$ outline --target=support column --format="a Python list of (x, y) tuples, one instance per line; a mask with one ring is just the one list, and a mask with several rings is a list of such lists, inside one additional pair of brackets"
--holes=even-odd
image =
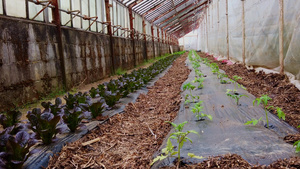
[(144, 40), (144, 44), (145, 52), (144, 59), (147, 60), (148, 60), (148, 53), (147, 44), (146, 29), (145, 25), (146, 27), (146, 25), (144, 17), (143, 16), (142, 24), (143, 28)]
[(206, 28), (206, 39), (207, 53), (208, 51), (208, 46), (209, 48), (208, 41), (208, 3), (207, 1), (206, 12), (206, 22), (205, 20)]
[(229, 25), (228, 20), (228, 0), (226, 0), (226, 35), (227, 49), (227, 60), (229, 60), (229, 26), (228, 23)]
[(242, 0), (242, 37), (243, 41), (242, 46), (242, 52), (243, 64), (245, 67), (245, 13), (244, 6), (245, 0)]
[(132, 8), (128, 8), (129, 14), (130, 26), (131, 34), (131, 38), (133, 47), (133, 51), (134, 65), (135, 68), (136, 64), (136, 51), (135, 40), (135, 36), (134, 38), (135, 34), (135, 30), (133, 26), (133, 21), (134, 17), (132, 15)]
[(153, 45), (153, 58), (155, 58), (155, 48), (154, 35), (154, 29), (152, 24), (151, 27), (151, 32)]
[(60, 62), (60, 66), (62, 79), (63, 87), (64, 90), (68, 90), (66, 75), (65, 67), (65, 63), (63, 49), (62, 37), (61, 26), (60, 16), (59, 9), (58, 0), (52, 0), (52, 4), (54, 7), (53, 9), (52, 7), (53, 22), (55, 23), (57, 32), (56, 32), (58, 44), (58, 50)]
[(284, 2), (283, 0), (279, 0), (280, 11), (279, 24), (279, 51), (280, 67), (280, 74), (284, 74), (284, 56), (285, 58), (284, 53), (284, 35), (283, 37), (284, 29)]
[(113, 41), (112, 30), (111, 24), (110, 9), (111, 5), (109, 4), (109, 0), (105, 0), (105, 4), (106, 16), (106, 20), (108, 24), (107, 28), (108, 34), (110, 38), (110, 45), (111, 61), (111, 74), (114, 74), (115, 70), (114, 59)]

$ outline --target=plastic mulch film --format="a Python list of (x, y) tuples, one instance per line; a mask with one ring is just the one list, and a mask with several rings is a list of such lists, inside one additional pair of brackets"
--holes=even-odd
[[(203, 113), (212, 115), (213, 119), (211, 122), (207, 117), (204, 121), (198, 121), (191, 110), (195, 103), (190, 103), (188, 108), (184, 104), (184, 100), (182, 101), (178, 116), (173, 123), (178, 124), (188, 120), (183, 131), (194, 130), (198, 132), (200, 136), (193, 134), (187, 135), (194, 143), (186, 142), (183, 146), (181, 153), (182, 157), (188, 158), (187, 153), (194, 153), (195, 155), (207, 157), (228, 154), (238, 154), (251, 164), (269, 164), (279, 159), (288, 158), (292, 156), (297, 156), (292, 145), (284, 142), (283, 137), (291, 133), (298, 133), (296, 129), (292, 127), (285, 122), (278, 119), (275, 115), (268, 113), (269, 125), (273, 125), (268, 129), (264, 127), (265, 122), (259, 122), (256, 126), (243, 124), (253, 118), (258, 119), (261, 117), (265, 121), (265, 113), (263, 107), (259, 106), (253, 106), (253, 101), (255, 97), (239, 87), (238, 93), (248, 95), (248, 97), (241, 97), (240, 102), (241, 106), (237, 106), (235, 101), (226, 95), (227, 89), (234, 89), (233, 84), (221, 84), (217, 76), (210, 71), (210, 68), (205, 65), (201, 64), (201, 70), (206, 76), (203, 83), (204, 87), (201, 89), (196, 89), (191, 93), (195, 96), (200, 96), (199, 100), (203, 101), (204, 110)], [(170, 158), (154, 165), (153, 168), (168, 165), (174, 160)], [(185, 83), (190, 82), (194, 80), (195, 74), (194, 69)], [(182, 99), (190, 92), (184, 91), (182, 94)], [(166, 146), (166, 138), (160, 150)], [(177, 144), (175, 140), (171, 139), (173, 145), (176, 146)], [(197, 160), (189, 159), (193, 162), (199, 162), (202, 160)], [(174, 132), (173, 128), (170, 133)]]
[[(49, 160), (50, 156), (52, 156), (57, 153), (60, 152), (64, 145), (65, 145), (70, 142), (73, 142), (79, 139), (89, 132), (91, 130), (100, 125), (104, 123), (111, 117), (117, 114), (123, 113), (126, 105), (131, 102), (134, 103), (140, 94), (146, 94), (148, 91), (147, 87), (144, 87), (134, 92), (129, 94), (126, 98), (121, 98), (112, 110), (106, 111), (104, 112), (102, 116), (107, 116), (108, 118), (106, 120), (102, 121), (93, 121), (87, 124), (86, 123), (87, 129), (77, 131), (74, 133), (59, 134), (57, 137), (57, 141), (47, 146), (42, 145), (38, 145), (33, 148), (40, 150), (36, 153), (29, 157), (24, 164), (24, 169), (39, 169), (46, 168), (48, 165)], [(147, 84), (148, 87), (153, 86), (158, 79), (164, 76), (171, 67), (172, 65), (168, 66), (163, 72), (159, 74), (155, 77), (149, 82)], [(93, 101), (97, 101), (97, 99), (93, 99)]]
[[(279, 67), (279, 20), (280, 10), (279, 1), (269, 0), (250, 0), (244, 1), (245, 17), (245, 51), (246, 63), (248, 66), (263, 67), (273, 69)], [(226, 12), (226, 1), (217, 0), (212, 2), (209, 6), (208, 11), (208, 18), (207, 23), (205, 13), (204, 18), (199, 27), (198, 32), (201, 35), (199, 41), (201, 50), (207, 52), (217, 55), (227, 56), (227, 44), (226, 37), (227, 33)], [(284, 42), (284, 59), (285, 71), (289, 72), (296, 76), (296, 79), (300, 80), (300, 48), (298, 47), (300, 42), (300, 9), (300, 1), (290, 0), (284, 0), (284, 30), (283, 34)], [(228, 0), (228, 14), (229, 46), (229, 55), (231, 59), (242, 62), (242, 5), (243, 1), (239, 0)]]

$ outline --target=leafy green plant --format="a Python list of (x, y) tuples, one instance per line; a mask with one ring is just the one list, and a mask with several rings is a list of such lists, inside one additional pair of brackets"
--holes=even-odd
[(300, 140), (296, 141), (293, 145), (295, 148), (296, 146), (295, 152), (298, 153), (300, 152)]
[(245, 90), (247, 89), (242, 85), (241, 86), (238, 82), (237, 84), (237, 80), (243, 79), (242, 78), (236, 75), (234, 75), (232, 80), (231, 78), (230, 80), (234, 85), (234, 91), (237, 91), (237, 88), (241, 88)]
[(186, 90), (190, 91), (188, 92), (190, 93), (185, 96), (185, 101), (186, 99), (185, 103), (189, 103), (191, 101), (187, 99), (190, 97), (192, 98), (192, 102), (195, 102), (195, 99), (198, 98), (199, 100), (199, 96), (193, 96), (192, 93), (192, 89), (193, 91), (196, 87), (189, 82), (190, 83), (187, 83), (183, 85), (183, 88), (184, 92)]
[[(167, 145), (166, 148), (162, 149), (162, 154), (153, 159), (152, 163), (149, 165), (153, 165), (156, 161), (158, 161), (162, 160), (168, 157), (176, 157), (175, 155), (177, 155), (177, 165), (178, 167), (180, 164), (181, 158), (181, 149), (183, 146), (185, 142), (190, 141), (192, 144), (192, 140), (186, 136), (191, 133), (193, 133), (199, 135), (198, 132), (197, 132), (193, 130), (189, 130), (185, 132), (182, 131), (184, 126), (187, 122), (187, 121), (184, 122), (177, 125), (177, 124), (167, 121), (174, 127), (175, 131), (176, 132), (172, 133), (171, 134), (167, 141)], [(175, 151), (170, 139), (174, 139), (176, 140), (178, 145), (177, 147), (178, 151)], [(188, 155), (191, 159), (192, 158), (202, 159), (204, 157), (197, 156), (192, 153), (188, 153)]]
[(57, 125), (60, 120), (60, 116), (54, 116), (52, 113), (48, 112), (47, 111), (42, 113), (40, 108), (35, 108), (31, 111), (28, 111), (26, 116), (29, 121), (29, 125), (31, 130), (35, 132), (37, 136), (37, 138), (41, 138), (43, 143), (45, 144), (49, 144), (52, 143), (53, 139), (56, 137), (57, 133), (61, 133), (65, 130), (64, 129), (57, 126)]
[(15, 136), (10, 134), (13, 129), (13, 126), (7, 128), (0, 133), (0, 168), (17, 169), (22, 169), (22, 167), (25, 161), (33, 154), (38, 150), (30, 150), (31, 147), (37, 143), (37, 141), (34, 134), (30, 134), (25, 131), (19, 131)]
[(220, 80), (221, 85), (222, 84), (226, 84), (229, 82), (226, 80), (223, 79), (228, 77), (229, 76), (224, 73), (218, 72), (218, 77)]
[(204, 113), (202, 113), (203, 109), (202, 103), (204, 102), (202, 101), (200, 101), (193, 106), (195, 107), (192, 107), (191, 111), (195, 114), (197, 115), (195, 115), (198, 121), (203, 120), (205, 116), (206, 117), (210, 119), (211, 120), (212, 120), (212, 116)]
[(126, 70), (121, 69), (123, 68), (118, 68), (116, 71), (117, 76), (118, 75), (122, 75), (126, 73)]
[(211, 63), (210, 66), (211, 70), (214, 74), (218, 72), (219, 72), (219, 68), (217, 64), (215, 63)]
[(195, 69), (195, 73), (198, 78), (200, 78), (204, 76), (204, 75), (199, 69)]
[(16, 110), (11, 110), (13, 111), (8, 111), (0, 114), (0, 124), (4, 127), (2, 128), (6, 128), (14, 125), (18, 123), (20, 123), (20, 121), (22, 114), (20, 111)]
[(255, 102), (257, 102), (257, 106), (261, 103), (263, 104), (265, 112), (267, 125), (267, 128), (269, 128), (268, 115), (267, 107), (268, 103), (269, 100), (273, 100), (267, 95), (263, 95), (259, 98), (255, 98), (257, 99), (253, 100), (253, 107), (255, 104)]
[(285, 120), (285, 113), (283, 112), (281, 108), (272, 106), (270, 106), (266, 109), (271, 109), (276, 110), (277, 115), (279, 119)]
[(244, 125), (248, 125), (253, 124), (254, 126), (260, 121), (262, 121), (262, 117), (258, 119), (258, 120), (253, 118), (252, 120), (248, 121), (245, 123), (244, 124)]
[(87, 118), (88, 115), (85, 115), (85, 113), (88, 114), (87, 112), (82, 113), (84, 112), (78, 107), (77, 107), (72, 110), (64, 109), (64, 115), (62, 117), (65, 124), (67, 125), (71, 132), (75, 132), (78, 127), (83, 128), (85, 127), (85, 125), (81, 123), (82, 119)]
[(42, 107), (44, 107), (45, 110), (44, 111), (50, 112), (55, 116), (60, 115), (62, 112), (61, 113), (62, 109), (62, 105), (61, 107), (62, 101), (60, 98), (56, 98), (55, 100), (55, 104), (53, 104), (50, 102), (43, 102), (41, 103)]
[(94, 98), (101, 95), (99, 95), (100, 92), (98, 88), (97, 89), (94, 87), (92, 87), (89, 92), (92, 99), (93, 98)]
[(199, 89), (203, 88), (204, 77), (199, 78), (195, 77), (195, 79), (191, 82), (195, 83), (199, 83), (198, 84), (197, 88)]
[(103, 113), (105, 109), (105, 103), (102, 101), (100, 100), (94, 103), (89, 107), (92, 117), (92, 118), (96, 118), (97, 117)]
[(244, 97), (248, 97), (248, 96), (244, 94), (242, 95), (241, 95), (237, 93), (233, 91), (235, 90), (227, 89), (226, 95), (230, 97), (235, 100), (237, 105), (239, 105), (239, 101), (241, 97), (246, 96)]

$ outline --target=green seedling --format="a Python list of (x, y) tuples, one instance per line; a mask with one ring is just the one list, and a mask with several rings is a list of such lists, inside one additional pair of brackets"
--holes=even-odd
[(189, 95), (188, 93), (185, 97), (185, 101), (186, 99), (185, 103), (189, 103), (191, 101), (187, 99), (190, 97), (192, 98), (192, 102), (194, 102), (197, 97), (199, 100), (199, 96), (193, 96), (192, 93), (192, 89), (193, 91), (196, 87), (189, 82), (189, 83), (184, 84), (183, 86), (183, 90), (187, 90), (191, 93)]
[(195, 80), (191, 81), (194, 83), (198, 83), (197, 89), (198, 88), (200, 89), (204, 87), (203, 86), (204, 77), (199, 78), (195, 77)]
[(263, 95), (259, 98), (255, 98), (257, 99), (253, 100), (253, 107), (255, 104), (255, 102), (257, 102), (257, 106), (261, 103), (263, 104), (266, 116), (267, 128), (269, 128), (268, 115), (267, 107), (268, 103), (269, 100), (273, 100), (267, 95)]
[(219, 72), (219, 68), (217, 64), (215, 63), (211, 63), (210, 66), (211, 70), (214, 74), (218, 72)]
[(249, 97), (247, 95), (243, 94), (244, 95), (240, 95), (237, 93), (233, 91), (235, 90), (227, 89), (226, 95), (230, 97), (236, 101), (237, 105), (239, 105), (239, 101), (241, 97), (246, 96), (244, 97)]
[(238, 82), (237, 84), (237, 80), (243, 79), (242, 78), (236, 75), (234, 75), (232, 80), (231, 78), (230, 80), (234, 85), (234, 90), (236, 93), (237, 89), (237, 88), (241, 88), (245, 90), (247, 89), (242, 85), (241, 86)]
[(229, 83), (228, 82), (228, 81), (223, 79), (223, 78), (227, 78), (229, 76), (224, 73), (218, 72), (218, 78), (220, 79), (220, 83), (223, 84)]
[[(162, 154), (153, 159), (152, 163), (149, 165), (153, 165), (156, 161), (159, 161), (167, 158), (168, 157), (176, 157), (177, 154), (178, 162), (177, 167), (179, 167), (181, 158), (181, 149), (183, 146), (185, 142), (190, 141), (192, 144), (192, 140), (186, 136), (191, 133), (193, 133), (199, 135), (198, 132), (197, 132), (193, 130), (189, 130), (185, 132), (182, 131), (184, 126), (187, 122), (187, 121), (184, 122), (177, 125), (177, 124), (167, 121), (169, 123), (174, 127), (175, 131), (175, 132), (171, 134), (167, 141), (167, 145), (166, 148), (162, 149)], [(178, 144), (177, 149), (178, 147), (178, 151), (175, 151), (170, 139), (174, 139), (176, 140)], [(204, 157), (196, 156), (196, 155), (192, 153), (188, 153), (188, 155), (191, 159), (192, 158), (202, 159)]]
[(192, 63), (192, 67), (195, 69), (199, 68), (201, 66), (199, 62), (195, 61), (193, 62)]
[(285, 114), (282, 110), (281, 108), (272, 106), (269, 106), (268, 109), (273, 109), (274, 110), (275, 108), (278, 118), (284, 120), (285, 120)]
[(295, 148), (296, 146), (295, 152), (298, 153), (300, 152), (300, 140), (296, 141), (293, 145)]
[(253, 119), (249, 121), (248, 120), (245, 124), (244, 122), (244, 125), (248, 125), (253, 124), (254, 126), (260, 121), (262, 121), (262, 117), (260, 118), (257, 120), (258, 119)]
[(209, 118), (211, 120), (212, 120), (212, 116), (210, 115), (208, 115), (204, 113), (202, 113), (203, 109), (202, 102), (203, 104), (203, 101), (199, 101), (199, 102), (195, 104), (191, 111), (195, 114), (197, 115), (195, 115), (198, 121), (203, 120), (205, 116), (206, 117)]
[(195, 72), (196, 76), (200, 78), (204, 76), (204, 75), (199, 69), (195, 69)]

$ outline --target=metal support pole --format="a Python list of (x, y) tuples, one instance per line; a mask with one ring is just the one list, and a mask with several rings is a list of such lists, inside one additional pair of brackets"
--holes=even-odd
[(5, 15), (7, 15), (6, 10), (6, 2), (5, 1), (7, 0), (2, 0), (2, 1), (3, 15), (7, 16)]
[(67, 82), (66, 77), (65, 63), (63, 49), (62, 37), (61, 26), (60, 15), (58, 3), (58, 0), (52, 0), (52, 5), (56, 8), (52, 8), (53, 20), (56, 25), (57, 34), (58, 46), (59, 57), (60, 61), (61, 71), (63, 85), (63, 89), (66, 90), (68, 90)]
[(245, 0), (242, 0), (242, 34), (243, 38), (242, 51), (243, 64), (245, 67), (245, 13), (244, 6)]
[(135, 30), (133, 26), (133, 19), (134, 19), (132, 15), (132, 8), (128, 8), (130, 21), (130, 23), (131, 37), (133, 48), (133, 53), (134, 65), (135, 68), (136, 64), (136, 51), (135, 40), (134, 35), (135, 37)]
[(25, 1), (26, 15), (26, 19), (29, 19), (29, 6), (28, 2), (29, 4), (28, 0)]
[(283, 0), (279, 0), (280, 11), (279, 24), (279, 47), (280, 69), (280, 74), (284, 74), (284, 35), (283, 37), (284, 29), (284, 2)]
[(110, 9), (111, 5), (109, 4), (109, 0), (105, 0), (105, 6), (106, 16), (106, 20), (108, 23), (107, 29), (109, 37), (110, 37), (110, 44), (111, 60), (111, 74), (114, 74), (115, 70), (114, 61), (114, 57), (113, 42), (112, 29), (111, 24)]

